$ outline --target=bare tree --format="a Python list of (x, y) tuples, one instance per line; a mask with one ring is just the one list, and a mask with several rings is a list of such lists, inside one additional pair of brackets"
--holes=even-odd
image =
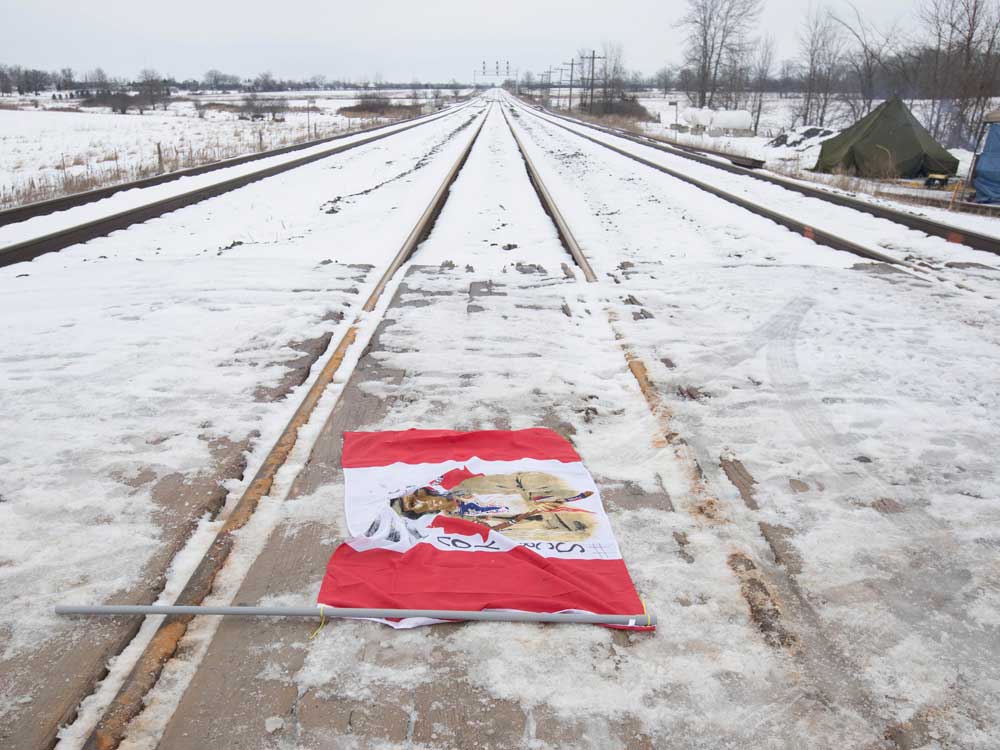
[(884, 61), (891, 51), (891, 40), (898, 36), (898, 31), (894, 27), (882, 32), (863, 17), (861, 13), (853, 3), (849, 4), (854, 17), (846, 20), (835, 14), (830, 16), (852, 40), (850, 52), (844, 56), (847, 67), (851, 70), (853, 80), (849, 89), (849, 95), (844, 98), (854, 120), (859, 119), (871, 112), (876, 96), (877, 75), (884, 69)]
[(663, 94), (666, 97), (674, 84), (674, 69), (668, 66), (660, 68), (655, 74), (654, 78), (656, 86)]
[(271, 119), (278, 121), (282, 119), (284, 113), (288, 111), (288, 100), (283, 97), (269, 97), (264, 100), (264, 109), (271, 115)]
[(266, 102), (258, 96), (255, 92), (250, 92), (243, 100), (240, 107), (241, 113), (241, 119), (252, 119), (250, 120), (264, 119), (266, 108)]
[(755, 41), (741, 35), (732, 41), (725, 50), (719, 76), (716, 103), (725, 108), (732, 109), (744, 109), (750, 106), (752, 74), (753, 46)]
[(529, 94), (535, 85), (535, 74), (531, 71), (526, 71), (523, 76), (523, 87)]
[(808, 12), (799, 36), (802, 91), (802, 102), (793, 114), (794, 124), (825, 126), (829, 111), (829, 106), (834, 93), (843, 47), (843, 43), (837, 23), (827, 9), (814, 7)]
[(223, 82), (226, 77), (224, 73), (216, 69), (211, 69), (204, 74), (203, 81), (203, 85), (206, 89), (213, 90), (219, 90), (225, 87)]
[(779, 91), (781, 98), (785, 98), (791, 95), (797, 87), (797, 67), (794, 60), (786, 59), (780, 63), (778, 78)]
[(922, 69), (918, 79), (923, 96), (931, 99), (929, 112), (925, 116), (930, 132), (951, 147), (971, 146), (983, 116), (990, 106), (991, 97), (997, 95), (1000, 76), (1000, 0), (927, 0), (921, 10), (922, 25), (927, 34), (916, 56)]
[(262, 92), (275, 91), (281, 88), (279, 83), (270, 71), (265, 71), (257, 76), (253, 82), (253, 90)]
[(155, 69), (144, 69), (139, 73), (138, 86), (141, 95), (151, 108), (155, 108), (156, 104), (162, 104), (165, 110), (169, 96), (169, 87), (161, 75)]
[(10, 69), (14, 74), (16, 84), (19, 94), (23, 95), (31, 93), (39, 95), (41, 91), (49, 86), (51, 79), (51, 75), (44, 70), (23, 68), (15, 66)]
[(601, 112), (614, 112), (616, 103), (621, 100), (624, 91), (626, 75), (624, 52), (622, 44), (618, 42), (606, 42), (602, 46), (602, 57), (600, 74), (595, 74), (602, 82), (602, 101)]
[(85, 83), (94, 89), (96, 93), (111, 93), (111, 87), (109, 78), (103, 69), (99, 67), (89, 72), (85, 76)]
[(750, 108), (753, 119), (753, 131), (757, 133), (764, 108), (765, 93), (771, 77), (774, 60), (775, 43), (772, 36), (767, 35), (757, 41), (755, 53), (752, 64), (752, 76), (753, 82)]
[(747, 38), (760, 13), (761, 0), (688, 0), (688, 10), (681, 22), (688, 30), (687, 49), (687, 63), (694, 73), (690, 78), (694, 88), (689, 92), (689, 96), (698, 107), (710, 107), (714, 104), (724, 63), (728, 55), (732, 55), (735, 46)]

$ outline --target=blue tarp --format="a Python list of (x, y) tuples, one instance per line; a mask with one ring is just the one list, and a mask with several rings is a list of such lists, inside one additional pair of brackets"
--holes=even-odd
[(977, 159), (975, 172), (973, 176), (973, 184), (976, 194), (975, 200), (979, 203), (1000, 204), (1000, 124), (990, 124), (983, 151)]

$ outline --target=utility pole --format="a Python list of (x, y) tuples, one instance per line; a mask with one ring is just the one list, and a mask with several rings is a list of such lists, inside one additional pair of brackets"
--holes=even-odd
[[(572, 107), (573, 85), (574, 79), (575, 57), (569, 62), (570, 68), (569, 95), (568, 110), (572, 113)], [(564, 63), (565, 66), (568, 63)]]
[(588, 113), (593, 114), (594, 92), (595, 62), (598, 59), (603, 60), (607, 57), (596, 57), (596, 50), (592, 50), (590, 65), (590, 95)]

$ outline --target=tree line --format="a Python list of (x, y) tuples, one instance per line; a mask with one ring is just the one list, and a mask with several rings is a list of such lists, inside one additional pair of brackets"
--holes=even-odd
[(678, 84), (697, 105), (750, 108), (759, 119), (762, 91), (801, 95), (790, 124), (826, 125), (854, 121), (870, 113), (878, 101), (893, 95), (925, 104), (917, 112), (932, 135), (950, 147), (970, 147), (992, 98), (1000, 96), (1000, 0), (920, 0), (908, 29), (897, 23), (877, 27), (852, 3), (846, 13), (818, 6), (807, 9), (799, 28), (797, 55), (775, 67), (773, 39), (756, 31), (763, 0), (689, 0), (683, 23), (688, 32), (685, 62), (678, 74)]
[(627, 70), (621, 44), (604, 43), (600, 50), (580, 50), (572, 60), (541, 73), (527, 72), (517, 84), (545, 96), (555, 87), (562, 92), (572, 80), (577, 92), (573, 106), (595, 113), (625, 113), (636, 106), (636, 91), (651, 88), (681, 92), (694, 107), (750, 110), (756, 131), (765, 107), (765, 94), (796, 98), (787, 125), (844, 126), (870, 113), (879, 101), (895, 94), (917, 105), (914, 112), (935, 138), (949, 147), (972, 147), (982, 119), (1000, 93), (1000, 0), (920, 0), (908, 29), (896, 23), (878, 27), (853, 4), (844, 12), (821, 6), (807, 7), (800, 22), (795, 56), (778, 62), (773, 38), (758, 26), (764, 0), (686, 0), (685, 14), (679, 20), (687, 35), (683, 63), (665, 66), (652, 75)]
[(330, 79), (322, 74), (300, 79), (280, 78), (268, 71), (247, 78), (214, 69), (207, 71), (200, 80), (192, 78), (179, 80), (169, 75), (163, 75), (154, 69), (144, 69), (134, 78), (111, 77), (100, 67), (78, 74), (71, 68), (49, 71), (13, 65), (0, 64), (0, 95), (20, 94), (40, 96), (45, 93), (75, 96), (105, 94), (133, 91), (143, 93), (159, 102), (162, 94), (181, 90), (194, 93), (201, 90), (255, 93), (312, 90), (370, 89), (376, 91), (407, 88), (422, 91), (459, 89), (461, 85), (454, 79), (448, 82), (388, 82), (381, 75), (365, 76), (356, 81)]

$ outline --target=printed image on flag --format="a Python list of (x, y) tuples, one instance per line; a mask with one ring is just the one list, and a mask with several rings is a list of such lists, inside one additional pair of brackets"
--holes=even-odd
[[(552, 430), (539, 428), (513, 431), (478, 431), (414, 430), (344, 434), (343, 459), (346, 516), (350, 539), (334, 550), (317, 601), (331, 607), (411, 609), (482, 610), (489, 609), (631, 615), (645, 611), (626, 568), (602, 504), (598, 488), (570, 443)], [(410, 617), (400, 621), (382, 620), (395, 627), (409, 627), (441, 621)]]

